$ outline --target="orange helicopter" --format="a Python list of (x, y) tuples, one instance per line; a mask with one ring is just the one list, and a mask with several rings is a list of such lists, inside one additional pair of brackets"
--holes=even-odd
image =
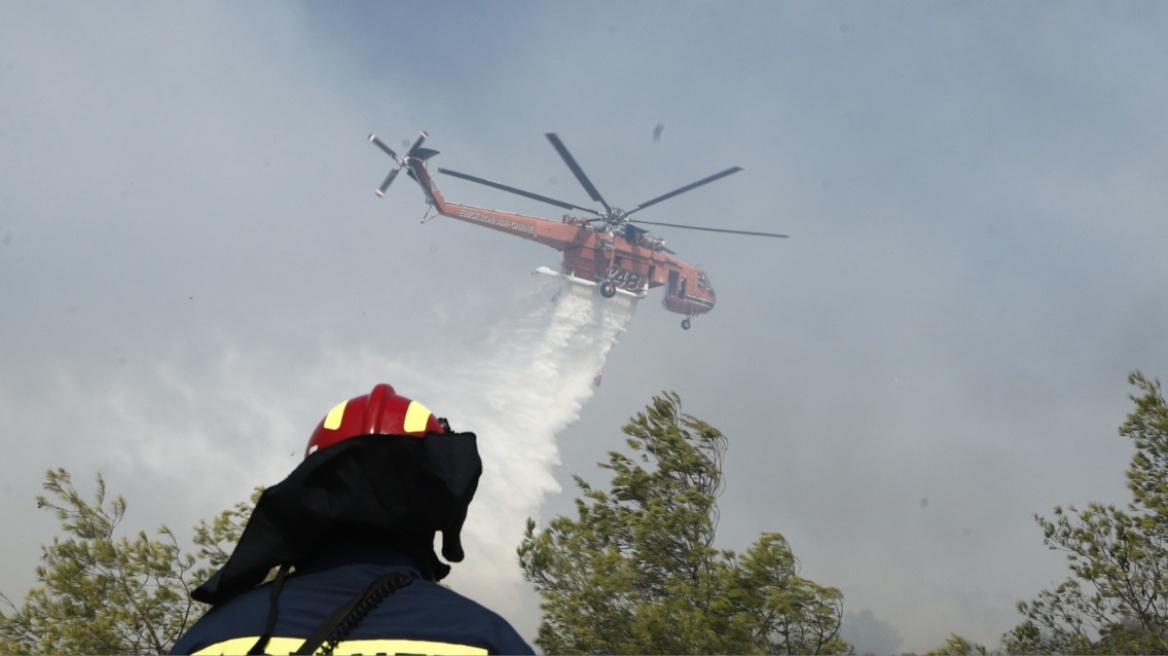
[[(402, 169), (421, 186), (429, 204), (438, 214), (534, 241), (563, 252), (560, 272), (541, 266), (533, 272), (561, 277), (575, 283), (595, 287), (605, 299), (621, 294), (638, 299), (645, 297), (652, 288), (668, 286), (662, 304), (667, 310), (685, 315), (681, 325), (688, 331), (693, 317), (710, 311), (715, 305), (715, 294), (704, 271), (678, 258), (665, 245), (664, 240), (637, 226), (628, 217), (634, 213), (680, 194), (740, 171), (742, 167), (732, 167), (654, 198), (626, 211), (610, 206), (587, 177), (555, 133), (547, 133), (546, 137), (593, 200), (603, 206), (603, 210), (583, 207), (448, 169), (438, 168), (439, 172), (509, 192), (569, 210), (579, 210), (595, 216), (582, 218), (566, 215), (559, 221), (447, 202), (426, 168), (426, 162), (439, 152), (422, 146), (428, 135), (423, 130), (405, 154), (400, 157), (374, 134), (369, 135), (370, 141), (398, 163), (375, 192), (381, 197)], [(744, 235), (784, 238), (781, 234), (692, 226), (639, 220), (635, 223)]]

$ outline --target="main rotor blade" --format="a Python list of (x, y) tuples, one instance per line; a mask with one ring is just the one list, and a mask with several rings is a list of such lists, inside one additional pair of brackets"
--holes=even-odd
[(625, 217), (635, 212), (693, 189), (717, 180), (742, 170), (742, 167), (735, 166), (682, 187), (658, 197), (645, 202), (626, 212)]
[(605, 210), (611, 213), (610, 207), (576, 162), (562, 142), (555, 133), (545, 133), (545, 135), (551, 142), (553, 146), (578, 180), (589, 194), (593, 200), (599, 202), (604, 206)]
[(566, 209), (572, 209), (579, 210), (594, 214), (600, 214), (592, 209), (581, 207), (568, 203), (499, 183), (494, 182), (481, 178), (443, 168), (437, 168), (439, 172), (456, 177), (488, 186), (513, 193), (535, 200), (543, 202)]
[(395, 152), (383, 142), (374, 134), (369, 134), (369, 141), (371, 142), (387, 154), (396, 161), (398, 158)]
[(687, 229), (705, 231), (757, 236), (780, 238), (788, 238), (788, 235), (774, 233), (715, 228), (666, 223), (638, 220), (633, 222), (639, 224), (645, 224)]

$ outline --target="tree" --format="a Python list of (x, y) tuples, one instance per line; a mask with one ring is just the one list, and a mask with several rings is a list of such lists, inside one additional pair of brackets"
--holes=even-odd
[(175, 641), (206, 609), (189, 598), (189, 591), (225, 560), (251, 510), (246, 503), (238, 504), (209, 523), (201, 521), (195, 530), (194, 542), (199, 548), (197, 555), (182, 551), (174, 534), (164, 525), (153, 538), (142, 531), (132, 538), (115, 536), (128, 506), (120, 495), (107, 502), (104, 480), (100, 473), (96, 476), (97, 490), (92, 504), (77, 492), (66, 469), (47, 471), (44, 488), (52, 497), (37, 496), (38, 507), (54, 512), (61, 522), (65, 537), (54, 537), (52, 544), (43, 548), (42, 562), (35, 571), (39, 585), (28, 592), (19, 609), (3, 594), (0, 598), (12, 611), (0, 614), (0, 653), (117, 654), (166, 654)]
[(985, 646), (971, 641), (956, 633), (950, 633), (942, 647), (925, 652), (922, 656), (989, 656), (990, 652)]
[(1085, 509), (1055, 507), (1053, 521), (1036, 516), (1048, 548), (1066, 553), (1073, 576), (1054, 589), (1042, 591), (1034, 601), (1018, 603), (1018, 609), (1028, 619), (1002, 637), (1009, 653), (1168, 653), (1168, 451), (1168, 411), (1158, 378), (1150, 380), (1137, 371), (1128, 378), (1142, 393), (1130, 396), (1136, 406), (1120, 429), (1120, 435), (1131, 439), (1137, 448), (1127, 472), (1127, 486), (1134, 496), (1125, 509), (1091, 502)]
[(779, 533), (764, 533), (742, 556), (713, 547), (718, 515), (716, 499), (722, 487), (722, 462), (727, 439), (714, 427), (682, 412), (680, 397), (666, 392), (623, 427), (629, 447), (640, 460), (610, 451), (608, 463), (599, 466), (612, 472), (611, 492), (596, 490), (578, 476), (574, 480), (584, 496), (576, 501), (577, 518), (556, 517), (540, 532), (530, 518), (518, 552), (524, 574), (542, 596), (543, 616), (535, 643), (547, 653), (839, 653), (851, 650), (838, 636), (844, 603), (841, 591), (799, 577), (799, 566), (787, 542)]

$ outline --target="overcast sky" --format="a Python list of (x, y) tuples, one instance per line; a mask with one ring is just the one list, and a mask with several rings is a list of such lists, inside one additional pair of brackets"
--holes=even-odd
[[(951, 631), (990, 645), (1021, 620), (1014, 606), (1067, 577), (1063, 556), (1046, 550), (1032, 517), (1057, 505), (1127, 501), (1123, 475), (1133, 448), (1115, 432), (1130, 408), (1128, 372), (1167, 376), (1168, 82), (1168, 8), (1161, 3), (519, 2), (482, 3), (0, 3), (0, 437), (0, 507), (10, 529), (1, 538), (0, 592), (19, 599), (57, 522), (33, 503), (46, 469), (66, 466), (87, 493), (98, 470), (130, 503), (127, 527), (152, 529), (162, 522), (183, 532), (294, 468), (312, 427), (331, 406), (384, 380), (482, 437), (486, 474), (469, 526), (468, 556), (451, 583), (499, 610), (533, 639), (539, 607), (513, 560), (524, 518), (572, 512), (574, 473), (599, 486), (608, 478), (594, 465), (625, 443), (618, 428), (662, 390), (677, 390), (687, 410), (729, 436), (718, 545), (743, 551), (765, 530), (785, 534), (808, 577), (845, 593), (845, 637), (877, 653), (936, 648)], [(628, 207), (735, 164), (745, 171), (643, 211), (644, 220), (788, 233), (788, 241), (655, 229), (681, 257), (707, 269), (719, 304), (686, 332), (653, 294), (634, 308), (604, 308), (586, 297), (548, 303), (558, 283), (528, 272), (559, 261), (555, 251), (443, 218), (422, 224), (423, 194), (403, 176), (382, 200), (371, 193), (393, 163), (364, 140), (375, 131), (394, 147), (425, 129), (441, 165), (586, 206), (589, 200), (541, 133), (555, 130), (611, 205)], [(448, 200), (558, 219), (561, 209), (440, 175)], [(592, 368), (604, 368), (603, 385), (591, 389)]]

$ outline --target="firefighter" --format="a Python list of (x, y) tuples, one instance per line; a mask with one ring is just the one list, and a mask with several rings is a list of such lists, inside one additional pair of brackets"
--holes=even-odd
[(283, 481), (262, 493), (233, 553), (223, 567), (191, 594), (193, 598), (213, 606), (174, 646), (173, 654), (305, 653), (368, 654), (533, 654), (532, 649), (504, 619), (481, 605), (437, 583), (451, 570), (435, 551), (435, 537), (440, 533), (444, 561), (459, 562), (464, 557), (459, 535), (482, 470), (474, 433), (458, 433), (421, 404), (399, 395), (387, 384), (379, 384), (369, 393), (337, 405), (319, 422), (308, 443), (303, 462)]

